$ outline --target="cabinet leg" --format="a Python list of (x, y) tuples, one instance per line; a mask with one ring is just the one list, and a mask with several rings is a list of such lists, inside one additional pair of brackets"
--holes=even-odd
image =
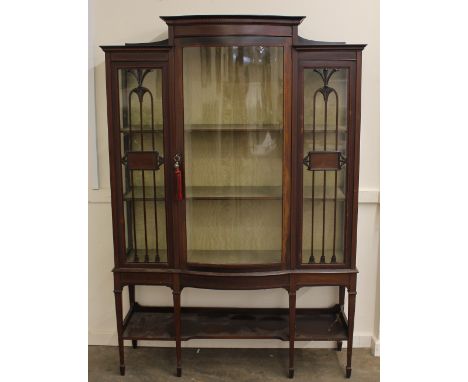
[(122, 376), (125, 375), (124, 349), (123, 342), (123, 324), (122, 301), (122, 288), (120, 287), (114, 289), (115, 302), (116, 312), (117, 327), (118, 339), (119, 354), (120, 368), (120, 373)]
[(129, 299), (130, 307), (134, 305), (136, 300), (135, 299), (135, 285), (130, 285), (128, 286), (129, 292)]
[(173, 291), (174, 313), (174, 325), (175, 331), (176, 353), (176, 366), (177, 364), (176, 373), (177, 377), (181, 377), (182, 373), (181, 362), (181, 318), (180, 295), (180, 291)]
[[(135, 285), (130, 285), (128, 286), (129, 292), (129, 299), (130, 307), (131, 309), (134, 305), (136, 301), (135, 296)], [(138, 345), (138, 341), (136, 340), (132, 340), (132, 345), (133, 349), (136, 349)]]
[(344, 309), (345, 297), (345, 286), (339, 286), (339, 304), (342, 310)]
[(293, 379), (294, 375), (294, 371), (295, 341), (296, 317), (296, 295), (295, 291), (290, 291), (289, 294), (289, 370), (288, 377)]
[(348, 330), (347, 355), (346, 378), (350, 378), (351, 374), (352, 351), (353, 347), (353, 343), (354, 321), (355, 311), (356, 291), (354, 287), (348, 291)]
[[(339, 303), (341, 310), (344, 310), (345, 292), (345, 286), (339, 286)], [(336, 349), (337, 351), (341, 351), (342, 349), (342, 341), (337, 341), (337, 345)]]

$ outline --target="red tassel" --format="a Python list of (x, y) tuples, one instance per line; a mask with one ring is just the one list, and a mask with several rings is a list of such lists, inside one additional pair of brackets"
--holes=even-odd
[(179, 167), (178, 166), (175, 170), (176, 184), (176, 199), (177, 201), (181, 201), (183, 199), (182, 188), (182, 175), (181, 171)]

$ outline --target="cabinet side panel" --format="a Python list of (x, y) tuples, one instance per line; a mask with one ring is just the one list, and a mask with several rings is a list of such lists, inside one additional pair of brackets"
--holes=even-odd
[(351, 268), (356, 268), (356, 258), (357, 236), (358, 203), (359, 185), (359, 173), (360, 151), (360, 135), (361, 113), (361, 87), (362, 65), (362, 51), (356, 51), (355, 82), (355, 110), (354, 133), (354, 164), (353, 171), (354, 169), (353, 201), (352, 236), (350, 254)]
[(109, 161), (110, 173), (111, 197), (112, 213), (113, 233), (114, 255), (114, 263), (117, 268), (120, 263), (119, 259), (120, 249), (120, 244), (119, 235), (120, 229), (118, 209), (118, 191), (115, 180), (116, 176), (116, 172), (114, 164), (115, 152), (113, 131), (115, 130), (114, 125), (114, 109), (115, 109), (113, 93), (113, 73), (111, 63), (111, 53), (106, 52), (105, 58), (106, 72), (106, 84), (107, 106), (108, 130)]

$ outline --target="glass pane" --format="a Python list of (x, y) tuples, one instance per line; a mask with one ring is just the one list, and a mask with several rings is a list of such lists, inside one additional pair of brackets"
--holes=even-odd
[(183, 53), (185, 153), (186, 213), (188, 262), (211, 264), (256, 264), (281, 263), (282, 214), (283, 101), (283, 49), (279, 47), (265, 47), (259, 46), (235, 47), (185, 47)]
[[(161, 160), (164, 156), (163, 137), (162, 75), (161, 69), (119, 69), (119, 87), (121, 142), (121, 148), (123, 161), (122, 170), (124, 185), (124, 212), (126, 232), (126, 257), (128, 262), (138, 262), (163, 263), (167, 262), (167, 256), (164, 183), (164, 167)], [(143, 162), (149, 158), (154, 162), (149, 169)]]
[[(345, 194), (346, 166), (341, 168), (333, 163), (310, 168), (306, 165), (303, 169), (303, 214), (302, 263), (344, 263), (344, 248)], [(348, 73), (347, 69), (319, 68), (309, 68), (304, 70), (304, 155), (305, 161), (313, 155), (317, 158), (326, 158), (324, 152), (330, 152), (332, 158), (339, 159), (346, 157), (347, 133), (347, 105)]]

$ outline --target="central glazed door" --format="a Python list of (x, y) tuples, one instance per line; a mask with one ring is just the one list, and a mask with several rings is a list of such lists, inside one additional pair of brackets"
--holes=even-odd
[(285, 267), (287, 252), (286, 243), (289, 232), (289, 208), (286, 204), (290, 191), (288, 179), (290, 130), (289, 113), (285, 111), (285, 84), (290, 75), (289, 60), (285, 65), (285, 45), (243, 44), (241, 40), (238, 44), (220, 46), (206, 45), (180, 47), (177, 59), (182, 61), (180, 67), (182, 74), (180, 88), (183, 94), (183, 115), (179, 116), (179, 126), (184, 136), (174, 161), (174, 172), (184, 187), (178, 197), (185, 223), (185, 242), (181, 252), (182, 262), (189, 268), (217, 268), (221, 269), (246, 268), (277, 269)]

